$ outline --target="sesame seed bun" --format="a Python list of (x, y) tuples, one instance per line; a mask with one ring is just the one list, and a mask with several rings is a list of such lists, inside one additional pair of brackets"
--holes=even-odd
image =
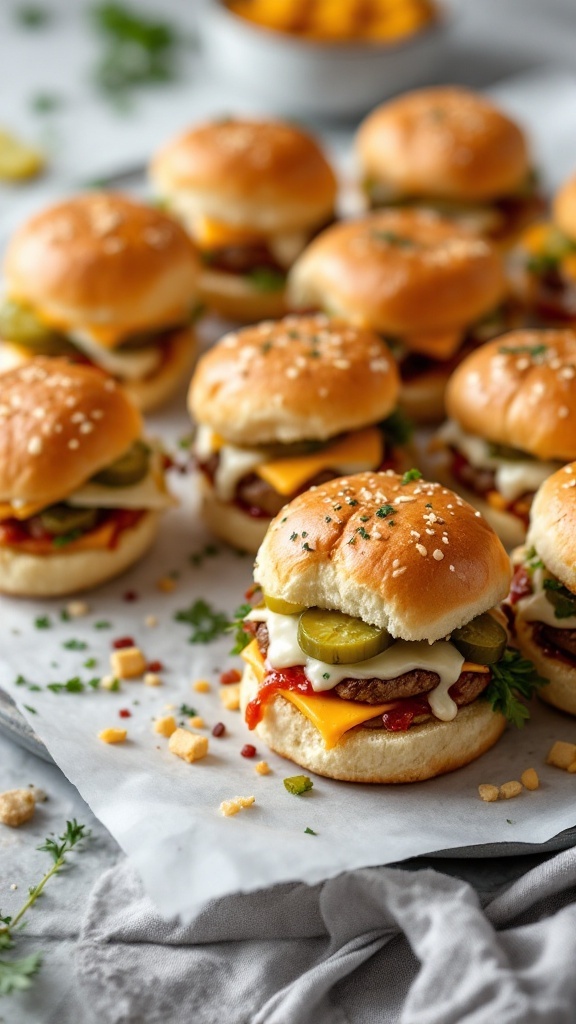
[(120, 344), (127, 336), (173, 326), (186, 321), (195, 302), (200, 267), (194, 248), (184, 230), (164, 213), (121, 195), (109, 193), (88, 193), (49, 207), (29, 220), (16, 232), (8, 246), (4, 268), (7, 293), (9, 297), (32, 307), (44, 321), (63, 331), (81, 330), (99, 332), (99, 340), (109, 348)]
[(200, 359), (189, 391), (189, 405), (192, 416), (235, 445), (252, 446), (277, 442), (286, 443), (302, 440), (325, 440), (342, 433), (376, 423), (388, 416), (396, 406), (399, 386), (398, 372), (391, 353), (379, 336), (370, 331), (347, 326), (344, 322), (317, 315), (286, 318), (277, 322), (267, 321), (227, 335)]
[(576, 458), (576, 333), (565, 330), (520, 330), (511, 332), (483, 345), (471, 353), (455, 371), (449, 382), (446, 394), (447, 415), (457, 421), (465, 431), (493, 442), (518, 448), (542, 460), (571, 460)]
[(154, 542), (158, 531), (159, 513), (148, 511), (141, 516), (136, 525), (121, 531), (115, 548), (73, 551), (60, 550), (52, 554), (33, 555), (8, 547), (0, 547), (0, 592), (10, 595), (28, 597), (56, 597), (91, 589), (119, 575), (141, 558)]
[(360, 126), (356, 144), (359, 160), (366, 175), (403, 195), (477, 202), (500, 198), (516, 191), (530, 173), (530, 156), (525, 136), (517, 125), (483, 97), (467, 89), (449, 86), (421, 89), (396, 98), (373, 111)]
[(232, 502), (225, 502), (219, 499), (210, 483), (204, 476), (200, 475), (198, 484), (201, 496), (200, 514), (207, 527), (217, 537), (235, 549), (245, 551), (251, 554), (256, 554), (263, 540), (270, 523), (270, 518), (251, 516), (240, 507)]
[(291, 307), (304, 309), (317, 308), (343, 317), (353, 323), (391, 335), (400, 335), (409, 347), (411, 334), (463, 328), (496, 306), (504, 296), (505, 282), (501, 257), (490, 243), (455, 225), (453, 221), (427, 210), (402, 209), (381, 211), (357, 220), (340, 223), (328, 228), (313, 240), (291, 269), (288, 282), (288, 296)]
[(408, 640), (437, 640), (495, 605), (507, 595), (511, 576), (509, 559), (496, 534), (473, 508), (445, 487), (419, 480), (403, 484), (400, 475), (391, 472), (360, 474), (326, 483), (293, 499), (273, 521), (257, 555), (254, 577), (266, 594), (309, 607), (336, 609), (387, 629), (393, 636)]
[(197, 217), (207, 217), (225, 224), (244, 227), (265, 233), (273, 233), (317, 226), (333, 213), (337, 184), (333, 171), (315, 140), (309, 135), (293, 125), (277, 121), (230, 119), (201, 124), (167, 144), (153, 159), (150, 171), (152, 181), (159, 194), (167, 199), (176, 214), (192, 227)]
[(209, 308), (218, 312), (221, 317), (240, 324), (254, 323), (262, 319), (279, 318), (287, 312), (285, 286), (268, 292), (261, 289), (251, 279), (249, 275), (237, 274), (213, 269), (203, 270), (199, 283), (199, 295), (203, 303)]
[(576, 593), (576, 461), (559, 470), (547, 478), (536, 493), (531, 510), (530, 525), (528, 533), (528, 544), (535, 547), (546, 566), (571, 592)]
[(571, 239), (576, 240), (576, 175), (574, 175), (563, 184), (556, 194), (553, 201), (553, 215), (555, 223), (561, 231)]
[[(429, 721), (402, 732), (357, 727), (347, 732), (333, 748), (327, 750), (324, 746), (320, 733), (296, 707), (281, 696), (276, 696), (266, 707), (262, 721), (256, 727), (255, 732), (272, 750), (315, 774), (350, 782), (379, 783), (405, 783), (421, 781), (459, 768), (473, 761), (493, 746), (503, 733), (506, 723), (502, 715), (494, 712), (488, 702), (480, 699), (458, 710), (456, 718), (451, 722)], [(242, 713), (258, 692), (258, 682), (251, 668), (247, 665), (242, 676), (240, 695)]]
[(79, 487), (88, 479), (123, 454), (142, 433), (142, 424), (140, 415), (124, 392), (113, 381), (94, 369), (60, 360), (39, 357), (0, 376), (0, 501), (16, 500), (47, 505), (60, 501)]

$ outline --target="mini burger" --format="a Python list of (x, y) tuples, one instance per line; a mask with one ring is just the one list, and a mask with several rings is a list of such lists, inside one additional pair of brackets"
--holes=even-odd
[(144, 554), (156, 537), (160, 512), (173, 503), (164, 483), (162, 454), (142, 439), (142, 419), (133, 404), (116, 382), (90, 367), (73, 364), (61, 359), (38, 357), (0, 375), (0, 593), (42, 597), (56, 596), (94, 587), (124, 571)]
[(201, 478), (204, 518), (216, 534), (237, 548), (256, 552), (271, 520), (287, 502), (303, 490), (348, 472), (398, 465), (409, 432), (405, 420), (394, 414), (398, 392), (398, 375), (394, 361), (384, 342), (371, 331), (351, 327), (320, 314), (265, 322), (228, 335), (200, 359), (190, 389), (189, 408), (198, 426), (195, 447)]
[(414, 205), (434, 208), (499, 243), (508, 245), (527, 224), (543, 214), (543, 201), (538, 192), (527, 141), (519, 126), (480, 95), (461, 87), (435, 87), (412, 92), (384, 104), (372, 112), (361, 125), (357, 137), (357, 152), (364, 179), (364, 188), (371, 207)]
[(505, 329), (502, 302), (506, 288), (502, 260), (492, 244), (455, 225), (453, 221), (430, 211), (408, 209), (381, 211), (360, 219), (331, 226), (312, 242), (293, 267), (289, 281), (290, 304), (296, 309), (318, 309), (379, 333), (388, 341), (399, 363), (402, 380), (401, 405), (411, 419), (421, 423), (439, 421), (443, 416), (444, 387), (452, 370), (471, 348)]
[(169, 143), (153, 160), (150, 173), (154, 187), (171, 212), (182, 220), (201, 252), (204, 268), (201, 283), (202, 297), (206, 304), (230, 319), (245, 323), (284, 314), (286, 272), (314, 234), (333, 219), (337, 185), (334, 173), (314, 139), (295, 126), (277, 121), (250, 121), (230, 118), (203, 124)]
[(512, 331), (476, 350), (457, 369), (450, 380), (446, 396), (446, 406), (449, 419), (439, 432), (439, 441), (448, 449), (450, 459), (449, 480), (461, 494), (482, 512), (508, 548), (524, 542), (534, 493), (545, 480), (565, 463), (576, 458), (576, 334), (569, 331)]
[(542, 698), (561, 710), (576, 716), (576, 463), (572, 463), (559, 470), (544, 482), (534, 497), (526, 546), (514, 553), (515, 570), (509, 600), (514, 622), (517, 643), (521, 651), (532, 660), (537, 669), (550, 682), (541, 692)]
[(197, 302), (198, 260), (190, 240), (182, 228), (162, 213), (117, 194), (88, 193), (46, 209), (21, 226), (9, 243), (4, 266), (5, 286), (0, 308), (0, 334), (4, 366), (22, 363), (39, 354), (64, 357), (98, 367), (121, 382), (139, 407), (146, 410), (164, 401), (188, 374), (196, 350), (192, 321)]
[(509, 271), (511, 284), (515, 297), (530, 310), (537, 322), (544, 326), (559, 325), (576, 327), (576, 176), (572, 176), (559, 191), (554, 200), (552, 221), (535, 224), (525, 230), (510, 257)]
[(415, 469), (401, 476), (395, 473), (365, 473), (328, 482), (297, 497), (274, 520), (256, 557), (255, 577), (264, 601), (243, 619), (249, 642), (242, 652), (246, 664), (241, 685), (241, 705), (247, 724), (276, 752), (321, 775), (354, 782), (394, 783), (424, 780), (465, 765), (489, 749), (504, 732), (504, 711), (518, 722), (528, 715), (515, 690), (519, 671), (527, 693), (535, 682), (531, 667), (507, 646), (507, 634), (496, 606), (508, 592), (511, 574), (508, 557), (496, 535), (475, 510), (442, 485), (425, 483)]

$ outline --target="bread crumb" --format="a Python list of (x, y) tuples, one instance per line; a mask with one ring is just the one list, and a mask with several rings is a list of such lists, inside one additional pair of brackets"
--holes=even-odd
[(170, 715), (157, 719), (154, 723), (154, 731), (168, 738), (177, 730), (177, 724), (174, 716)]
[(112, 652), (110, 658), (112, 673), (117, 677), (121, 679), (135, 678), (143, 675), (146, 669), (147, 662), (141, 650), (137, 647), (126, 647)]
[(567, 771), (572, 774), (572, 773), (576, 773), (576, 759), (573, 763), (568, 766)]
[(527, 768), (521, 775), (521, 781), (523, 786), (530, 791), (534, 791), (539, 788), (540, 782), (537, 772), (532, 768)]
[(110, 744), (115, 744), (125, 742), (127, 735), (127, 729), (107, 728), (98, 733), (98, 738), (105, 743)]
[(256, 763), (254, 767), (257, 774), (261, 775), (265, 775), (270, 774), (271, 770), (267, 762), (263, 760)]
[(516, 797), (521, 793), (523, 787), (521, 783), (515, 780), (505, 783), (500, 786), (499, 795), (499, 799), (508, 799)]
[(169, 576), (167, 576), (158, 580), (156, 585), (158, 590), (165, 593), (169, 593), (175, 590), (177, 585), (175, 579)]
[(144, 685), (152, 687), (157, 687), (162, 685), (162, 680), (158, 674), (152, 672), (148, 672), (144, 674)]
[(210, 682), (204, 679), (200, 679), (193, 682), (192, 689), (196, 692), (202, 693), (209, 692), (211, 688)]
[(220, 805), (220, 811), (225, 816), (232, 816), (236, 814), (241, 810), (251, 806), (255, 803), (255, 796), (243, 797), (239, 796), (229, 800), (223, 801)]
[(200, 729), (205, 727), (205, 723), (203, 717), (196, 715), (188, 718), (188, 723), (191, 728), (195, 728)]
[(0, 794), (0, 822), (5, 825), (12, 827), (18, 827), (31, 819), (34, 813), (36, 802), (33, 793), (30, 789), (23, 789), (18, 789), (10, 790)]
[(234, 710), (238, 710), (240, 706), (240, 684), (233, 684), (225, 687), (220, 691), (220, 698), (224, 708), (231, 711)]
[(546, 759), (547, 764), (566, 770), (576, 761), (576, 745), (563, 741), (556, 741), (551, 748)]
[(151, 628), (155, 627), (158, 623), (157, 617), (153, 615), (147, 615), (144, 620), (145, 627)]
[(78, 618), (86, 616), (90, 610), (89, 605), (83, 601), (71, 601), (66, 606), (66, 613), (72, 618)]
[(185, 729), (181, 728), (177, 728), (172, 734), (169, 741), (169, 750), (174, 754), (189, 763), (199, 760), (206, 756), (208, 749), (208, 741), (207, 737), (191, 733)]
[(494, 802), (498, 800), (499, 795), (499, 791), (498, 787), (490, 784), (482, 784), (478, 786), (479, 797), (485, 802)]

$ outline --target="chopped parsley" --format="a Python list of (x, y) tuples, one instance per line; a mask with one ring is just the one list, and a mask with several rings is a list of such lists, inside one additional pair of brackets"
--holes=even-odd
[(94, 623), (94, 628), (97, 630), (103, 630), (111, 628), (112, 624), (106, 620), (100, 620)]
[(196, 710), (183, 702), (180, 706), (178, 710), (178, 715), (185, 717), (193, 717), (197, 714)]
[(34, 29), (43, 28), (49, 24), (52, 19), (52, 13), (47, 7), (31, 3), (25, 3), (15, 7), (13, 12), (15, 21), (22, 27), (28, 29)]
[(304, 834), (308, 834), (316, 836), (317, 834), (315, 831), (308, 827), (306, 827), (304, 831)]
[(217, 545), (210, 543), (207, 544), (199, 551), (194, 552), (189, 555), (189, 561), (194, 567), (201, 567), (205, 559), (218, 556), (220, 554), (220, 550)]
[(539, 344), (532, 346), (528, 345), (512, 346), (503, 345), (499, 347), (498, 351), (500, 354), (511, 355), (527, 355), (533, 358), (543, 355), (547, 350), (547, 346), (544, 344)]
[(188, 608), (177, 611), (174, 616), (174, 621), (186, 623), (193, 628), (187, 642), (192, 644), (209, 643), (226, 632), (230, 625), (229, 620), (226, 614), (215, 610), (203, 599), (197, 599)]
[(313, 552), (316, 550), (315, 549), (311, 547), (307, 541), (302, 544), (302, 549), (308, 552)]
[(19, 674), (16, 679), (15, 681), (15, 685), (19, 686), (23, 686), (28, 685), (28, 683), (26, 679), (23, 675)]
[(349, 499), (348, 501), (347, 499), (347, 503), (350, 507), (354, 507), (358, 505), (358, 501), (355, 499)]
[(47, 689), (54, 693), (59, 693), (63, 692), (72, 693), (79, 693), (84, 692), (87, 688), (96, 689), (100, 686), (100, 680), (97, 676), (84, 682), (80, 677), (76, 676), (64, 682), (55, 682), (47, 684)]
[(92, 21), (102, 40), (102, 51), (94, 72), (94, 79), (100, 91), (121, 106), (125, 106), (129, 96), (136, 87), (172, 81), (176, 77), (175, 54), (178, 42), (178, 34), (171, 24), (141, 13), (136, 5), (131, 7), (119, 2), (105, 0), (92, 5), (90, 9)]
[(48, 629), (52, 627), (52, 623), (49, 616), (39, 616), (35, 618), (34, 623), (36, 629)]
[(500, 661), (491, 666), (492, 678), (484, 694), (495, 712), (501, 712), (516, 728), (522, 728), (530, 716), (528, 708), (521, 698), (529, 700), (540, 686), (549, 682), (538, 674), (532, 662), (524, 658), (518, 651), (507, 649)]
[(293, 532), (290, 537), (290, 540), (293, 542), (297, 540), (298, 536), (299, 535), (295, 532)]
[(25, 704), (23, 706), (29, 713), (34, 714), (38, 714), (37, 709), (32, 706)]
[(271, 293), (282, 290), (285, 286), (286, 278), (284, 273), (269, 267), (256, 267), (246, 275), (255, 289), (263, 293)]
[(328, 523), (332, 522), (332, 517), (328, 516), (325, 517), (325, 522)]
[(370, 535), (363, 526), (357, 529), (357, 532), (363, 539), (368, 540), (370, 539)]
[(410, 470), (406, 471), (403, 475), (401, 479), (401, 485), (405, 485), (411, 482), (420, 480), (422, 478), (422, 474), (419, 470), (415, 468), (411, 468)]
[(247, 633), (244, 627), (244, 620), (253, 608), (249, 603), (245, 603), (236, 608), (233, 621), (228, 628), (234, 633), (235, 644), (229, 653), (234, 654), (239, 654), (251, 641), (251, 635)]
[(98, 662), (96, 658), (92, 657), (90, 657), (84, 662), (83, 667), (88, 669), (92, 669), (96, 667)]
[(70, 639), (62, 644), (63, 648), (70, 650), (78, 651), (82, 651), (87, 649), (88, 645), (86, 642), (75, 639)]
[(379, 518), (384, 519), (391, 515), (396, 513), (396, 509), (390, 504), (384, 504), (377, 510), (376, 514)]
[(38, 93), (30, 99), (30, 108), (35, 114), (42, 115), (49, 114), (59, 109), (62, 104), (62, 98), (56, 94), (48, 93)]
[(313, 783), (310, 778), (304, 775), (299, 775), (283, 779), (284, 788), (293, 795), (301, 795), (313, 788)]
[(551, 578), (545, 578), (543, 585), (548, 600), (554, 607), (554, 617), (559, 620), (569, 618), (576, 615), (576, 596), (570, 591), (558, 580)]
[(328, 680), (330, 679), (330, 674), (329, 672), (325, 672), (322, 677), (323, 679)]

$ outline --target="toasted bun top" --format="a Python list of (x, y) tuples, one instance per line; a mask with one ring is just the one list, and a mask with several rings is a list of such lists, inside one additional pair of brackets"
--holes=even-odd
[(140, 415), (117, 383), (91, 367), (69, 363), (63, 359), (38, 357), (0, 375), (0, 501), (16, 500), (47, 505), (64, 499), (93, 475), (122, 455), (141, 434), (142, 426)]
[(117, 194), (91, 192), (47, 208), (27, 221), (14, 235), (7, 249), (4, 271), (9, 296), (35, 308), (42, 319), (62, 330), (86, 329), (100, 335), (103, 344), (111, 345), (121, 342), (127, 335), (175, 325), (186, 319), (195, 300), (199, 266), (195, 250), (183, 229), (162, 212)]
[(576, 175), (574, 175), (563, 184), (554, 197), (553, 206), (553, 214), (555, 222), (560, 229), (570, 238), (576, 240)]
[(285, 317), (279, 321), (267, 321), (227, 335), (200, 359), (189, 392), (190, 411), (196, 420), (211, 427), (233, 444), (250, 445), (313, 439), (321, 440), (382, 420), (395, 408), (399, 387), (398, 371), (390, 352), (384, 342), (373, 332), (350, 327), (341, 321), (318, 316)]
[(152, 181), (160, 193), (174, 202), (176, 208), (188, 214), (213, 218), (229, 224), (267, 231), (296, 229), (320, 223), (332, 213), (336, 197), (337, 185), (334, 173), (315, 140), (299, 128), (280, 121), (228, 119), (204, 124), (187, 132), (166, 145), (155, 157), (151, 166)]
[(456, 199), (466, 201), (484, 201), (504, 196), (518, 189), (530, 172), (530, 155), (525, 137), (517, 125), (483, 97), (469, 90), (458, 87), (436, 87), (410, 92), (375, 109), (361, 125), (357, 137), (357, 151), (366, 174), (405, 195)]
[(492, 441), (521, 449), (541, 459), (570, 460), (576, 458), (576, 333), (566, 330), (516, 330), (484, 344), (470, 354), (457, 368), (450, 379), (446, 394), (446, 412), (467, 431)]
[(491, 244), (456, 226), (452, 220), (426, 210), (402, 209), (381, 211), (358, 220), (343, 222), (330, 227), (313, 240), (295, 264), (289, 277), (289, 301), (297, 308), (321, 307), (358, 324), (389, 333), (429, 332), (464, 327), (499, 303), (506, 291), (502, 259)]
[(266, 594), (307, 606), (339, 610), (388, 629), (394, 636), (409, 640), (437, 640), (499, 602), (508, 592), (511, 575), (509, 559), (498, 537), (478, 512), (445, 487), (420, 480), (402, 485), (402, 477), (390, 471), (386, 473), (365, 473), (330, 482), (301, 494), (286, 506), (273, 521), (256, 557), (255, 578)]
[[(576, 462), (572, 462), (547, 478), (537, 492), (532, 504), (527, 542), (528, 546), (534, 546), (547, 567), (567, 588), (576, 594)], [(557, 625), (563, 626), (560, 620)]]

